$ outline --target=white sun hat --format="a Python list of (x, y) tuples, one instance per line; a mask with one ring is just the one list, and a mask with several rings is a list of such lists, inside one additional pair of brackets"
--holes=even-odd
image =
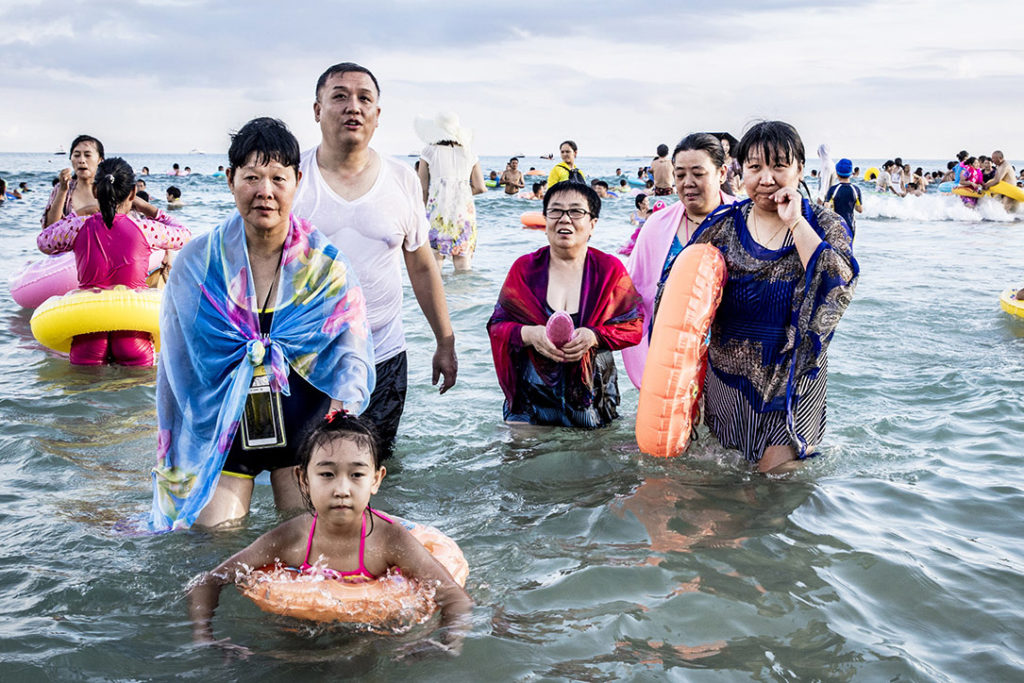
[(433, 144), (444, 141), (453, 141), (467, 148), (472, 142), (473, 134), (471, 130), (462, 126), (458, 115), (452, 112), (440, 112), (433, 118), (418, 115), (414, 121), (414, 129), (422, 141), (427, 144)]

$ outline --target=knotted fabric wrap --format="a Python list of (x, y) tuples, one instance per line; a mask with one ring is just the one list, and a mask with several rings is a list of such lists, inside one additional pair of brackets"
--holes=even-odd
[(150, 525), (154, 531), (188, 528), (211, 498), (240, 421), (255, 369), (263, 365), (272, 390), (289, 396), (288, 374), (294, 370), (319, 390), (337, 400), (364, 410), (375, 382), (374, 361), (363, 293), (346, 258), (310, 223), (293, 216), (285, 242), (271, 327), (261, 335), (243, 220), (237, 212), (223, 224), (187, 245), (177, 259), (164, 295), (161, 317), (162, 348), (157, 374), (158, 460), (153, 472), (154, 493)]

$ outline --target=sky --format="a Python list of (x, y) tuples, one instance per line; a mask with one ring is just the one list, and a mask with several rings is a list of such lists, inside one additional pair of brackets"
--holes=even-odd
[(780, 119), (796, 125), (811, 159), (819, 143), (829, 143), (834, 157), (942, 159), (963, 148), (980, 155), (1001, 148), (1010, 159), (1024, 156), (1024, 1), (812, 0), (694, 0), (630, 2), (432, 2), (404, 0), (309, 2), (194, 0), (0, 0), (0, 152), (52, 152), (85, 131), (103, 140), (109, 153), (183, 153), (196, 149), (219, 154), (227, 150), (230, 133), (255, 116), (282, 118), (307, 149), (321, 138), (312, 113), (316, 77), (331, 64), (351, 60), (372, 69), (381, 85), (381, 119), (372, 146), (388, 154), (416, 153), (422, 148), (411, 123), (416, 116), (454, 111), (474, 133), (474, 150), (483, 156), (551, 153), (567, 137), (579, 143), (581, 164), (586, 156), (649, 156), (660, 142), (672, 145), (691, 131), (729, 131), (738, 137), (756, 119)]

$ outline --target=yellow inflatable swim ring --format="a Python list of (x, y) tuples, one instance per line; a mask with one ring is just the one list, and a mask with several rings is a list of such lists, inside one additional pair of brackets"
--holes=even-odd
[[(372, 581), (355, 583), (302, 574), (293, 569), (270, 565), (255, 570), (237, 587), (263, 611), (284, 616), (318, 622), (367, 624), (377, 627), (396, 627), (423, 622), (432, 615), (436, 607), (430, 595), (413, 582), (398, 575), (388, 575)], [(452, 576), (459, 585), (464, 586), (469, 574), (469, 567), (459, 546), (450, 538), (435, 528), (390, 516), (393, 521), (403, 525), (434, 557)]]
[(955, 187), (951, 192), (961, 196), (979, 198), (986, 195), (1000, 195), (1008, 197), (1019, 202), (1024, 202), (1024, 189), (1003, 181), (993, 186), (983, 193), (976, 192), (966, 187)]
[(1024, 318), (1024, 300), (1020, 300), (1016, 299), (1017, 290), (1011, 289), (1007, 289), (1000, 295), (1000, 307), (1006, 312), (1017, 317)]
[(122, 286), (116, 286), (111, 289), (85, 289), (75, 290), (64, 295), (49, 298), (35, 310), (30, 321), (31, 330), (37, 341), (53, 350), (68, 353), (73, 337), (84, 334), (111, 331), (142, 331), (152, 335), (156, 352), (160, 350), (159, 317), (162, 292), (154, 289), (132, 289)]
[(871, 167), (866, 170), (863, 177), (865, 181), (874, 181), (878, 176), (880, 172), (877, 167)]
[(988, 194), (996, 194), (1008, 197), (1019, 202), (1024, 202), (1024, 189), (1004, 181), (1002, 181), (988, 189)]

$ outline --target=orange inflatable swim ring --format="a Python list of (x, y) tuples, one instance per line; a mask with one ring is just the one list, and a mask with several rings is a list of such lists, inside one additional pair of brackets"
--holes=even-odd
[(648, 355), (642, 378), (635, 430), (637, 442), (641, 451), (659, 457), (674, 457), (684, 452), (689, 443), (693, 426), (698, 417), (699, 401), (707, 366), (707, 350), (713, 318), (720, 301), (727, 274), (726, 262), (718, 249), (708, 244), (695, 244), (687, 247), (680, 253), (667, 279), (653, 327)]
[(524, 228), (535, 229), (545, 229), (546, 227), (545, 219), (542, 212), (528, 211), (530, 212), (524, 212), (521, 216), (521, 222)]
[[(242, 593), (264, 611), (284, 616), (319, 622), (365, 624), (381, 628), (405, 627), (427, 621), (436, 608), (430, 591), (399, 574), (389, 574), (373, 581), (353, 582), (326, 578), (319, 574), (306, 574), (292, 568), (269, 565), (255, 570), (238, 585)], [(395, 523), (402, 524), (448, 571), (459, 585), (464, 586), (469, 573), (469, 567), (461, 550), (455, 542), (434, 527), (418, 524), (389, 515)]]

